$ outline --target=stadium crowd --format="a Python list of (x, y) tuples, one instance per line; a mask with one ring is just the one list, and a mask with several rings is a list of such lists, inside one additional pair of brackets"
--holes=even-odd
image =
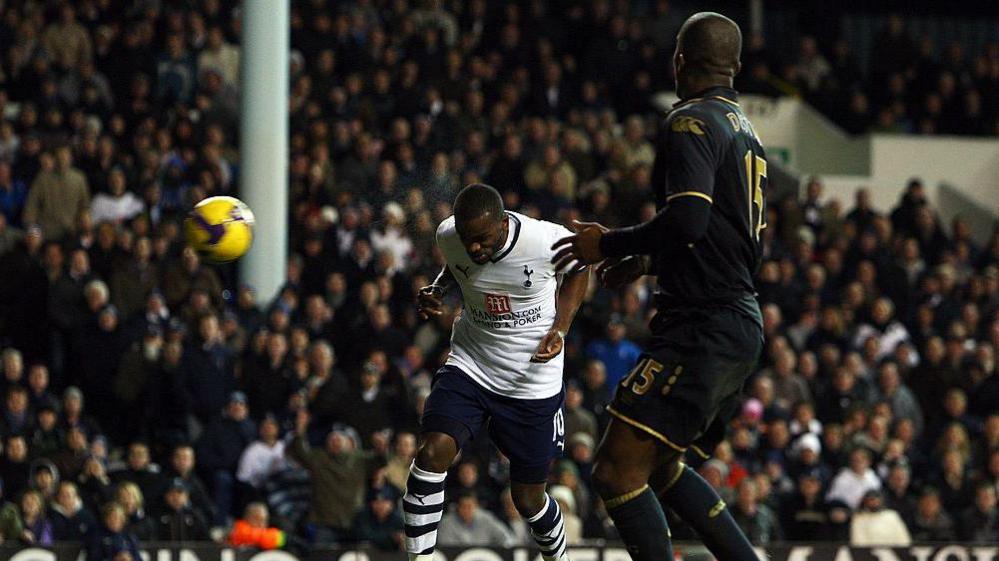
[[(433, 237), (460, 185), (483, 180), (502, 190), (508, 208), (565, 223), (576, 217), (619, 226), (653, 214), (650, 177), (656, 116), (648, 94), (671, 87), (668, 50), (682, 17), (661, 0), (649, 15), (628, 13), (628, 2), (552, 5), (542, 2), (496, 4), (475, 0), (445, 10), (438, 0), (292, 2), (290, 185), (292, 256), (284, 266), (287, 280), (274, 300), (259, 308), (253, 287), (234, 283), (233, 266), (208, 266), (184, 244), (179, 221), (204, 196), (235, 193), (240, 14), (231, 0), (173, 3), (84, 0), (54, 4), (12, 0), (0, 10), (0, 312), (2, 363), (0, 539), (6, 544), (85, 540), (94, 559), (138, 558), (136, 540), (227, 540), (234, 545), (289, 547), (362, 541), (398, 551), (403, 527), (397, 506), (415, 450), (418, 419), (435, 370), (446, 355), (456, 301), (434, 322), (417, 321), (414, 295), (442, 265)], [(699, 469), (726, 499), (754, 543), (832, 539), (866, 543), (999, 539), (999, 384), (994, 353), (999, 343), (999, 232), (982, 247), (959, 217), (944, 225), (914, 179), (889, 216), (875, 212), (862, 188), (849, 210), (815, 178), (798, 198), (769, 201), (765, 259), (757, 285), (765, 316), (766, 350), (727, 439)], [(646, 280), (616, 292), (593, 285), (566, 343), (566, 454), (553, 469), (550, 493), (561, 502), (570, 539), (614, 538), (614, 529), (588, 483), (592, 457), (615, 385), (631, 369), (647, 336), (653, 282)], [(447, 479), (451, 506), (440, 528), (441, 545), (531, 543), (510, 499), (505, 459), (477, 440)], [(998, 59), (993, 48), (970, 69), (910, 74), (903, 58), (887, 70), (891, 91), (870, 106), (891, 109), (894, 127), (929, 133), (950, 122), (917, 110), (939, 85), (948, 112), (978, 92), (982, 112), (994, 121)], [(783, 65), (779, 86), (825, 84), (843, 72), (843, 58), (823, 64), (805, 39), (800, 64)], [(761, 44), (749, 38), (746, 90), (777, 84), (760, 70)], [(838, 82), (842, 94), (864, 81), (855, 74)], [(673, 537), (690, 536), (674, 520)]]

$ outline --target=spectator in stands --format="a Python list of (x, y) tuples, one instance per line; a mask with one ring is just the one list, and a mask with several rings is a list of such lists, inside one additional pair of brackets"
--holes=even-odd
[(187, 493), (193, 507), (207, 517), (209, 521), (213, 520), (215, 515), (215, 506), (203, 482), (195, 469), (197, 460), (194, 451), (194, 447), (187, 443), (176, 445), (170, 455), (170, 466), (164, 471), (162, 480), (165, 487), (161, 487), (157, 494), (163, 496), (167, 490), (166, 486), (175, 483), (179, 478), (187, 488)]
[(161, 541), (178, 542), (203, 541), (209, 539), (209, 524), (205, 514), (191, 504), (188, 486), (182, 478), (173, 478), (169, 484), (163, 500), (164, 506), (161, 513), (155, 519), (156, 526), (155, 533), (156, 539)]
[(822, 487), (822, 477), (820, 471), (816, 468), (811, 468), (799, 472), (795, 493), (785, 498), (780, 510), (780, 519), (785, 539), (792, 541), (820, 541), (829, 539), (828, 516), (827, 507), (821, 495)]
[(4, 490), (3, 483), (0, 481), (0, 544), (9, 541), (14, 542), (21, 539), (24, 531), (23, 523), (18, 508), (15, 504), (8, 502), (4, 499)]
[(23, 220), (26, 225), (36, 224), (41, 227), (47, 239), (60, 240), (75, 233), (78, 213), (90, 207), (90, 190), (85, 176), (76, 168), (72, 166), (72, 152), (70, 146), (61, 146), (56, 150), (54, 158), (50, 155), (45, 155), (42, 159), (42, 170), (30, 187), (24, 210)]
[(606, 370), (606, 379), (605, 384), (609, 387), (616, 387), (619, 382), (633, 367), (640, 353), (639, 347), (625, 337), (625, 326), (620, 315), (614, 315), (609, 320), (606, 330), (606, 337), (592, 341), (586, 348), (586, 354), (588, 358), (601, 361)]
[(44, 502), (40, 493), (33, 491), (28, 491), (21, 496), (20, 503), (20, 515), (24, 528), (22, 540), (28, 544), (48, 547), (52, 545), (54, 540), (52, 523), (46, 515)]
[(229, 544), (238, 547), (246, 547), (265, 550), (283, 548), (287, 539), (283, 530), (268, 526), (269, 513), (265, 503), (249, 503), (243, 513), (243, 517), (234, 524), (228, 540)]
[(231, 392), (223, 417), (216, 419), (205, 431), (198, 443), (198, 454), (202, 471), (208, 477), (213, 495), (216, 517), (215, 524), (219, 526), (225, 525), (227, 516), (232, 507), (236, 489), (235, 476), (242, 451), (253, 441), (256, 431), (253, 423), (248, 417), (248, 408), (246, 396), (242, 391)]
[(144, 202), (132, 192), (126, 190), (126, 178), (124, 170), (120, 168), (113, 168), (107, 178), (108, 192), (100, 193), (94, 197), (91, 206), (91, 214), (95, 223), (109, 222), (115, 224), (120, 224), (133, 218), (144, 210)]
[(357, 541), (369, 543), (379, 549), (386, 551), (399, 551), (404, 550), (405, 542), (404, 527), (402, 517), (395, 507), (396, 494), (388, 489), (373, 490), (368, 493), (367, 506), (355, 517), (352, 527), (352, 535)]
[[(75, 483), (63, 481), (50, 508), (49, 516), (52, 521), (52, 538), (58, 542), (80, 542), (97, 529), (97, 522), (92, 514), (84, 507)], [(122, 519), (121, 528), (125, 527), (125, 512), (119, 507)]]
[(974, 502), (961, 513), (958, 528), (958, 536), (961, 540), (979, 543), (993, 543), (999, 540), (999, 510), (997, 510), (997, 491), (994, 485), (988, 482), (982, 482), (975, 487)]
[(140, 559), (139, 550), (139, 541), (127, 528), (128, 518), (124, 507), (117, 503), (110, 503), (102, 509), (102, 525), (88, 536), (86, 548), (88, 561), (135, 561)]
[(459, 496), (447, 514), (442, 518), (438, 532), (438, 544), (442, 546), (459, 546), (463, 547), (478, 546), (509, 547), (514, 542), (514, 537), (508, 528), (490, 512), (480, 508), (478, 499), (474, 493), (466, 492)]
[(410, 467), (415, 457), (417, 449), (417, 440), (415, 434), (411, 432), (400, 432), (395, 435), (395, 445), (392, 453), (388, 459), (386, 469), (386, 478), (389, 483), (404, 493), (406, 489), (406, 484)]
[(837, 475), (833, 478), (826, 496), (826, 501), (841, 501), (854, 510), (858, 507), (865, 493), (871, 490), (880, 490), (882, 485), (880, 480), (871, 468), (871, 454), (866, 448), (856, 448), (849, 453), (849, 465), (841, 469)]
[(928, 486), (923, 489), (918, 500), (917, 507), (911, 529), (912, 536), (915, 541), (942, 542), (954, 540), (956, 536), (953, 519), (942, 507), (939, 491), (935, 488)]
[(279, 440), (280, 430), (276, 418), (272, 415), (266, 415), (259, 425), (259, 438), (251, 444), (242, 452), (236, 474), (237, 480), (261, 492), (264, 485), (270, 476), (287, 468), (288, 464), (285, 458), (285, 441)]
[(143, 496), (155, 496), (161, 483), (162, 473), (159, 465), (151, 461), (151, 456), (148, 444), (140, 440), (129, 445), (126, 463), (117, 469), (113, 469), (108, 473), (113, 483), (119, 484), (125, 482), (131, 482), (138, 486)]
[(884, 546), (895, 547), (905, 547), (911, 544), (911, 539), (905, 523), (896, 511), (884, 507), (881, 491), (871, 490), (865, 493), (862, 499), (859, 510), (853, 515), (850, 528), (850, 545), (856, 547)]
[(745, 478), (740, 483), (737, 490), (736, 502), (733, 508), (733, 516), (742, 530), (754, 545), (764, 546), (782, 539), (782, 529), (775, 513), (766, 505), (760, 503), (758, 482), (751, 478)]
[(143, 540), (149, 540), (155, 538), (156, 525), (155, 521), (149, 517), (145, 509), (145, 499), (139, 486), (129, 481), (124, 481), (117, 485), (114, 495), (114, 501), (123, 508), (127, 519), (126, 527), (128, 532)]
[(6, 437), (2, 462), (0, 462), (0, 480), (6, 493), (10, 495), (15, 495), (28, 488), (30, 462), (28, 458), (28, 447), (25, 437), (19, 434), (12, 434)]
[(334, 543), (348, 538), (354, 514), (363, 502), (364, 484), (371, 456), (367, 453), (358, 449), (359, 438), (353, 429), (336, 424), (326, 437), (324, 449), (313, 449), (305, 438), (310, 416), (304, 411), (300, 411), (296, 419), (294, 438), (286, 450), (288, 457), (310, 472), (312, 478), (310, 521), (315, 527), (314, 540), (319, 543)]

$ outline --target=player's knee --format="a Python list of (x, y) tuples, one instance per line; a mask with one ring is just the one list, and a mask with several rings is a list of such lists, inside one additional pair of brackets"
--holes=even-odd
[(528, 490), (522, 491), (512, 490), (511, 495), (514, 505), (520, 515), (526, 519), (536, 516), (544, 507), (547, 502), (547, 496), (542, 488), (537, 490)]
[(416, 460), (416, 464), (420, 469), (436, 473), (442, 473), (448, 470), (456, 454), (456, 447), (452, 438), (446, 435), (438, 434), (427, 437), (417, 454)]
[(647, 480), (642, 480), (636, 473), (625, 464), (615, 462), (608, 459), (597, 460), (593, 468), (592, 479), (595, 490), (605, 500), (617, 497), (646, 485)]

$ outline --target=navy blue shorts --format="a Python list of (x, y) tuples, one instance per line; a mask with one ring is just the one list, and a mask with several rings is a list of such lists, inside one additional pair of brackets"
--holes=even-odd
[(519, 399), (498, 395), (481, 387), (459, 368), (446, 364), (435, 374), (421, 422), (423, 433), (440, 432), (453, 437), (461, 448), (473, 438), (487, 422), (489, 435), (496, 447), (510, 460), (511, 481), (528, 484), (546, 482), (552, 461), (561, 456), (564, 446), (564, 389), (557, 395), (543, 399)]

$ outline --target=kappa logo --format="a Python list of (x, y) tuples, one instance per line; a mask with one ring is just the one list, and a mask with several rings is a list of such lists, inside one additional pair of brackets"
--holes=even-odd
[(507, 295), (485, 294), (485, 305), (487, 312), (494, 315), (511, 313), (511, 308), (509, 298)]
[(533, 268), (529, 270), (528, 265), (525, 264), (523, 273), (527, 278), (523, 283), (523, 288), (530, 288), (533, 284), (533, 283), (530, 277), (534, 273)]
[(686, 116), (680, 116), (673, 119), (670, 126), (672, 131), (681, 133), (686, 132), (690, 132), (697, 135), (704, 135), (704, 122), (701, 120), (694, 117)]

